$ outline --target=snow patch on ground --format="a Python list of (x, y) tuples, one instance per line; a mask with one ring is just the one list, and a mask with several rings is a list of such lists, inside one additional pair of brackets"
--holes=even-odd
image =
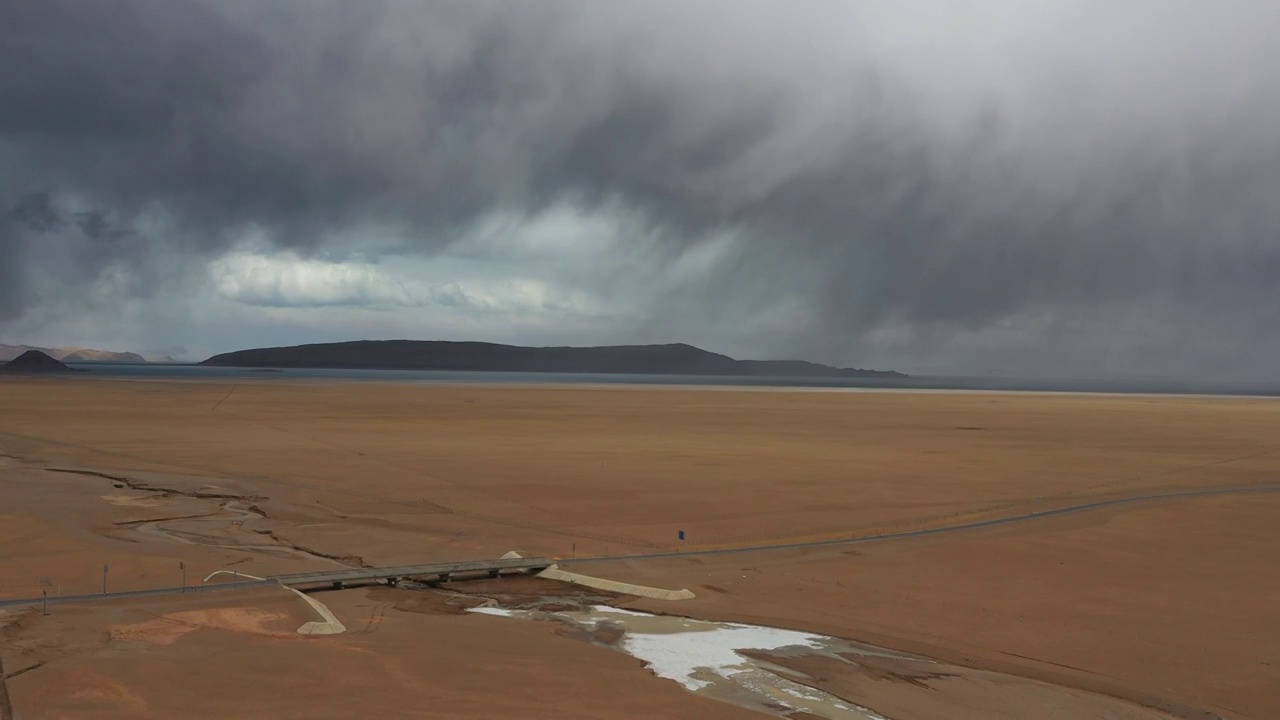
[(747, 649), (768, 651), (788, 647), (817, 648), (822, 640), (820, 636), (786, 630), (742, 625), (725, 627), (699, 632), (675, 633), (627, 633), (622, 640), (623, 648), (630, 654), (642, 660), (654, 674), (680, 683), (690, 690), (697, 690), (710, 686), (712, 682), (694, 677), (702, 670), (730, 679), (737, 674), (752, 669), (748, 659), (736, 652)]
[(480, 614), (507, 617), (521, 617), (520, 611), (497, 607), (475, 607), (466, 609), (467, 612)]
[(591, 607), (595, 612), (638, 617), (655, 617), (652, 614), (604, 605), (595, 605)]
[(495, 616), (531, 619), (555, 617), (588, 629), (595, 629), (606, 623), (622, 625), (625, 632), (616, 647), (644, 662), (646, 668), (659, 677), (677, 682), (690, 691), (720, 692), (731, 687), (746, 691), (771, 708), (786, 707), (792, 712), (806, 712), (814, 716), (843, 720), (888, 720), (875, 712), (782, 676), (744, 655), (739, 651), (830, 650), (830, 644), (844, 642), (826, 636), (784, 629), (733, 623), (721, 623), (652, 614), (595, 604), (589, 610), (546, 613), (537, 611), (486, 607), (469, 608), (468, 612)]

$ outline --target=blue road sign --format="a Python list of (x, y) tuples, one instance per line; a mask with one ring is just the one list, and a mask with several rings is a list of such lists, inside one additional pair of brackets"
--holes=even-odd
[(678, 533), (678, 537), (681, 541), (685, 540), (685, 531), (683, 530), (679, 530)]

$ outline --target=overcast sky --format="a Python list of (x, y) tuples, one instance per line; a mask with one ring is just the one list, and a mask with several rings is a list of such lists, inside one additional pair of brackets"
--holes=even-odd
[(1064, 376), (1151, 375), (1223, 379), (1275, 379), (1280, 361), (1280, 5), (1272, 0), (918, 0), (914, 2), (699, 0), (384, 1), (374, 0), (0, 0), (0, 342), (173, 352), (191, 358), (242, 347), (362, 338), (472, 339), (529, 344), (687, 342), (740, 357), (783, 358), (910, 371)]

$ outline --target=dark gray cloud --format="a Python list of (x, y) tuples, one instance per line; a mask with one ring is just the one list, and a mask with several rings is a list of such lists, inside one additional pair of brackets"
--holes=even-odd
[[(689, 249), (729, 233), (737, 242), (696, 280), (652, 300), (630, 331), (637, 337), (700, 340), (775, 305), (795, 308), (782, 333), (733, 340), (741, 350), (856, 363), (862, 357), (977, 357), (960, 348), (1015, 325), (1041, 354), (1019, 347), (1023, 366), (1086, 368), (1079, 348), (1129, 348), (1107, 367), (1152, 364), (1178, 372), (1203, 372), (1208, 343), (1219, 374), (1274, 348), (1280, 262), (1280, 65), (1280, 14), (1267, 3), (1101, 3), (1084, 0), (920, 4), (910, 11), (870, 2), (653, 2), (634, 5), (564, 0), (537, 3), (237, 0), (0, 0), (0, 322), (13, 321), (109, 272), (142, 297), (182, 266), (218, 256), (250, 233), (298, 253), (439, 253), (495, 213), (528, 218), (558, 206), (620, 215), (643, 247), (598, 275), (611, 280), (639, 260), (659, 273)], [(1143, 307), (1160, 339), (1134, 337), (1133, 313)]]

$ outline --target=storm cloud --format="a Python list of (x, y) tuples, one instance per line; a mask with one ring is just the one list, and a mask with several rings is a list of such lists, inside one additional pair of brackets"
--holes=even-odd
[[(736, 1), (613, 3), (561, 0), (523, 3), (284, 0), (0, 0), (0, 327), (45, 333), (102, 309), (104, 297), (142, 307), (181, 295), (213, 266), (235, 302), (273, 305), (369, 304), (360, 291), (407, 308), (453, 296), (440, 290), (406, 294), (406, 277), (385, 277), (377, 263), (440, 269), (462, 259), (484, 272), (532, 272), (592, 318), (572, 339), (583, 341), (688, 341), (741, 355), (792, 356), (844, 364), (1027, 373), (1149, 372), (1228, 377), (1268, 376), (1280, 356), (1280, 131), (1280, 9), (1267, 2), (925, 2), (919, 3)], [(335, 278), (327, 287), (261, 279), (279, 258), (294, 258), (308, 279)], [(486, 324), (483, 339), (541, 340)], [(256, 279), (228, 279), (227, 268), (258, 267)], [(218, 338), (219, 350), (250, 342), (232, 335)], [(449, 277), (433, 277), (422, 288), (454, 287)], [(244, 262), (246, 251), (279, 257)]]

